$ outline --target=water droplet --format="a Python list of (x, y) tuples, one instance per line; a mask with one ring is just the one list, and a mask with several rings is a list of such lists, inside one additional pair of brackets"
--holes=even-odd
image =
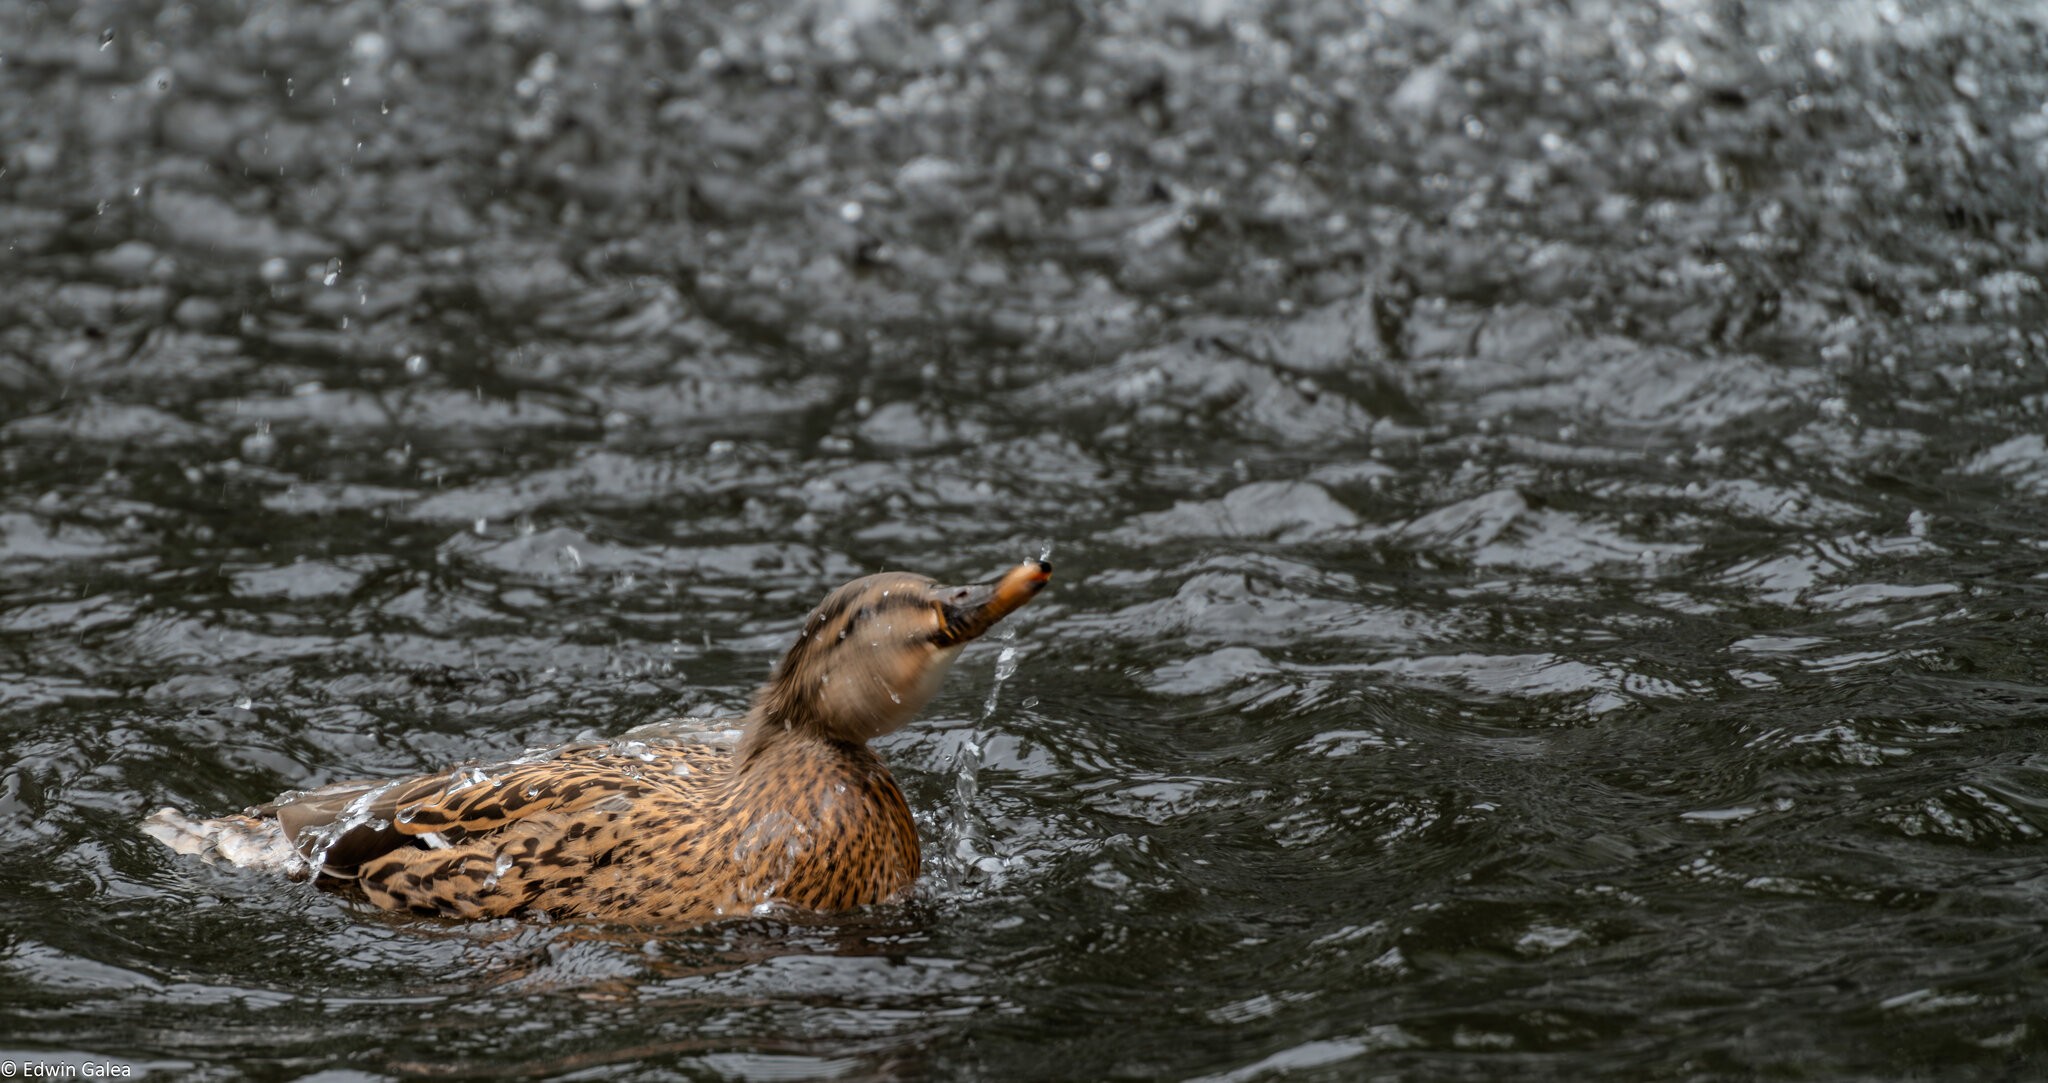
[(839, 215), (845, 222), (854, 223), (861, 221), (864, 216), (864, 206), (858, 201), (849, 200), (841, 204), (839, 211)]
[(245, 711), (253, 709), (253, 699), (246, 695), (239, 695), (234, 702), (234, 706), (239, 709)]
[(239, 448), (240, 456), (244, 461), (256, 463), (267, 462), (276, 455), (277, 447), (277, 440), (269, 431), (268, 421), (259, 424), (258, 430), (243, 439)]
[(506, 872), (510, 871), (515, 863), (514, 857), (508, 853), (500, 853), (495, 860), (491, 874), (480, 885), (485, 889), (495, 888)]
[(115, 31), (110, 27), (103, 30), (100, 36), (99, 50), (103, 51), (111, 45), (115, 38)]
[(423, 355), (415, 353), (406, 358), (404, 364), (405, 370), (408, 375), (415, 377), (421, 376), (427, 372), (429, 367), (428, 361)]

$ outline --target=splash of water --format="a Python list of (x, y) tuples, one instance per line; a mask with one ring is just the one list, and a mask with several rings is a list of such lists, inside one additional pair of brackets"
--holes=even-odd
[[(950, 886), (956, 889), (986, 883), (1002, 869), (1003, 859), (995, 852), (974, 809), (986, 730), (997, 709), (1003, 684), (1015, 674), (1018, 666), (1017, 648), (1006, 643), (998, 653), (993, 680), (972, 734), (954, 753), (951, 768), (954, 784), (954, 804), (947, 834), (951, 842), (946, 869)], [(996, 639), (1014, 639), (1014, 628), (997, 633)]]
[[(994, 679), (984, 703), (979, 724), (986, 724), (993, 716), (997, 707), (1002, 685), (1015, 674), (1018, 665), (1016, 647), (1005, 645), (998, 654), (994, 674)], [(1013, 632), (1002, 638), (1010, 638), (1014, 636)]]
[[(1001, 871), (1005, 863), (990, 841), (974, 808), (979, 789), (978, 778), (987, 728), (998, 708), (1003, 685), (1018, 671), (1019, 653), (1009, 641), (1014, 640), (1016, 629), (1006, 627), (991, 637), (1005, 642), (996, 659), (993, 680), (972, 733), (954, 753), (951, 766), (954, 784), (954, 802), (947, 835), (951, 843), (944, 867), (950, 888), (989, 884)], [(1049, 562), (1054, 547), (1049, 540), (1041, 546), (1038, 559)]]
[(378, 798), (402, 783), (395, 781), (367, 790), (350, 801), (341, 815), (332, 822), (311, 831), (310, 845), (301, 845), (300, 852), (304, 855), (309, 876), (317, 878), (325, 866), (327, 857), (334, 845), (344, 836), (358, 827), (369, 825), (380, 829), (385, 823), (371, 811)]

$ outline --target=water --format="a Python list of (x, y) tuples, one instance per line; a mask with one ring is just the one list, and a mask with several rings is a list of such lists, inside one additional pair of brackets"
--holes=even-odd
[[(48, 1059), (112, 1058), (200, 1079), (350, 1073), (604, 1078), (1997, 1079), (2048, 1075), (2044, 611), (2048, 611), (2045, 28), (2032, 10), (1993, 4), (1218, 3), (1033, 5), (555, 3), (251, 5), (62, 0), (0, 7), (0, 1047)], [(697, 932), (391, 920), (296, 885), (175, 859), (134, 826), (161, 805), (215, 813), (341, 778), (388, 777), (738, 708), (826, 588), (880, 566), (981, 580), (1052, 541), (1058, 577), (1002, 642), (971, 647), (925, 719), (883, 744), (924, 824), (932, 871), (912, 904), (840, 920), (774, 914)], [(944, 875), (961, 837), (1001, 875)], [(1017, 665), (985, 718), (1004, 647)]]
[(987, 726), (997, 717), (1002, 686), (1015, 674), (1018, 664), (1017, 649), (1008, 642), (1015, 639), (1015, 628), (998, 628), (986, 637), (1004, 645), (997, 648), (993, 674), (975, 726), (954, 751), (949, 768), (954, 780), (951, 820), (943, 825), (942, 838), (950, 857), (934, 863), (938, 874), (952, 890), (982, 886), (1003, 870), (1003, 859), (991, 851), (990, 840), (977, 812), (983, 749), (988, 737)]

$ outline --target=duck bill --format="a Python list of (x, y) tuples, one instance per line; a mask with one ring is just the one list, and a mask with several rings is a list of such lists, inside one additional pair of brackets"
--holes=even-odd
[[(947, 600), (942, 603), (945, 626), (933, 637), (940, 646), (956, 646), (978, 637), (1010, 613), (1021, 607), (1037, 595), (1050, 580), (1051, 564), (1042, 560), (1028, 560), (1012, 568), (996, 582), (961, 588), (944, 588), (939, 593)], [(964, 591), (966, 597), (957, 597)]]

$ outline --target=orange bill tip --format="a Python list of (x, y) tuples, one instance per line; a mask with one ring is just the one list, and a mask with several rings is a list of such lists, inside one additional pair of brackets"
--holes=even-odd
[(994, 583), (962, 588), (938, 588), (943, 591), (956, 592), (955, 600), (945, 606), (942, 626), (934, 638), (936, 642), (947, 645), (963, 643), (979, 636), (996, 623), (1034, 598), (1050, 580), (1051, 565), (1043, 560), (1027, 560), (1013, 567)]
[(1027, 560), (1014, 567), (999, 580), (989, 606), (998, 619), (1026, 603), (1042, 589), (1051, 577), (1051, 565), (1043, 560)]

